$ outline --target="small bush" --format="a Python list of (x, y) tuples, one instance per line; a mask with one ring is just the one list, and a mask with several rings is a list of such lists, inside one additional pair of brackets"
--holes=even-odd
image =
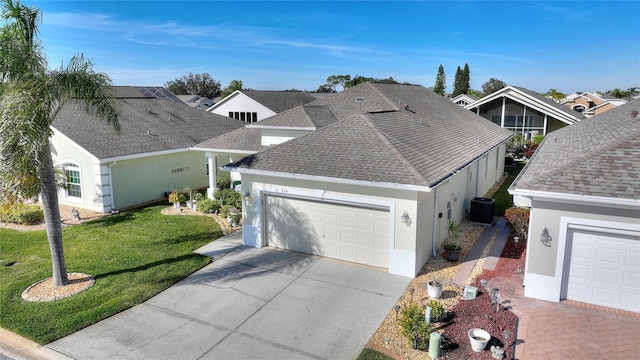
[(402, 329), (403, 335), (405, 335), (414, 349), (423, 350), (427, 350), (429, 341), (430, 334), (432, 330), (430, 324), (426, 323), (425, 318), (425, 308), (416, 304), (412, 304), (402, 309), (402, 315), (400, 319), (400, 325)]
[(12, 207), (6, 212), (0, 211), (0, 221), (8, 223), (13, 223), (25, 225), (34, 225), (42, 223), (44, 220), (44, 216), (42, 208), (38, 206), (34, 205), (27, 205), (19, 204)]
[(505, 157), (505, 166), (510, 166), (514, 164), (515, 162), (513, 158), (509, 156)]
[(437, 322), (444, 318), (446, 311), (443, 305), (439, 301), (435, 300), (431, 300), (426, 306), (431, 307), (431, 322)]
[(533, 156), (534, 153), (537, 149), (539, 145), (540, 144), (533, 143), (529, 143), (524, 153), (524, 158), (525, 156), (528, 160), (529, 159)]
[(219, 201), (212, 199), (211, 199), (205, 198), (207, 199), (199, 200), (197, 203), (197, 210), (204, 213), (214, 213), (218, 211), (220, 211), (221, 206)]
[(530, 212), (529, 208), (512, 207), (505, 210), (504, 216), (511, 226), (514, 231), (521, 239), (526, 240), (527, 238), (529, 222)]
[(230, 173), (228, 172), (223, 172), (216, 175), (216, 184), (218, 189), (221, 190), (229, 189), (231, 184), (231, 180)]
[(215, 198), (220, 201), (221, 205), (229, 205), (233, 207), (240, 208), (242, 207), (242, 197), (240, 193), (232, 189), (226, 189), (224, 190), (220, 190), (215, 193)]

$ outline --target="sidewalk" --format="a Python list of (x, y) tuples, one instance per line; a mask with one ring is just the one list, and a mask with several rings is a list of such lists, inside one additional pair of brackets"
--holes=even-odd
[(16, 360), (73, 360), (73, 359), (32, 341), (1, 328), (0, 329), (0, 354)]

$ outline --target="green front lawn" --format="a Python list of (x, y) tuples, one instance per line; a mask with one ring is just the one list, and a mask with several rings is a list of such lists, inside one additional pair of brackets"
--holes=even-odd
[(195, 254), (191, 251), (223, 235), (213, 218), (202, 216), (171, 216), (161, 215), (164, 204), (121, 213), (63, 229), (63, 239), (68, 272), (78, 272), (90, 274), (96, 278), (96, 284), (86, 291), (71, 297), (51, 302), (32, 303), (22, 300), (21, 294), (28, 286), (51, 275), (51, 259), (45, 231), (21, 232), (0, 228), (0, 326), (42, 344), (48, 343), (145, 301), (210, 262), (208, 257)]

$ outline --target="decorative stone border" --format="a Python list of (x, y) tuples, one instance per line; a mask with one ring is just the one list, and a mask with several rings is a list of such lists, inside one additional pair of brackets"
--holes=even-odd
[(69, 283), (64, 286), (54, 286), (52, 277), (47, 278), (32, 285), (22, 292), (22, 298), (27, 301), (34, 302), (45, 302), (57, 300), (72, 296), (88, 289), (95, 284), (95, 278), (89, 275), (82, 273), (68, 273)]

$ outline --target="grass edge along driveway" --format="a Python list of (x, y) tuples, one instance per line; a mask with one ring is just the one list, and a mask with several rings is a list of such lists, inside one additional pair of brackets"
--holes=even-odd
[(48, 302), (31, 303), (23, 300), (20, 294), (31, 284), (51, 276), (51, 260), (45, 231), (21, 232), (0, 228), (0, 327), (6, 329), (44, 345), (145, 301), (209, 263), (211, 258), (193, 253), (195, 249), (223, 235), (218, 225), (213, 218), (204, 216), (163, 216), (160, 211), (167, 206), (162, 204), (112, 215), (71, 227), (63, 228), (63, 240), (68, 272), (80, 272), (95, 276), (96, 282), (93, 287), (79, 294), (64, 299)]

